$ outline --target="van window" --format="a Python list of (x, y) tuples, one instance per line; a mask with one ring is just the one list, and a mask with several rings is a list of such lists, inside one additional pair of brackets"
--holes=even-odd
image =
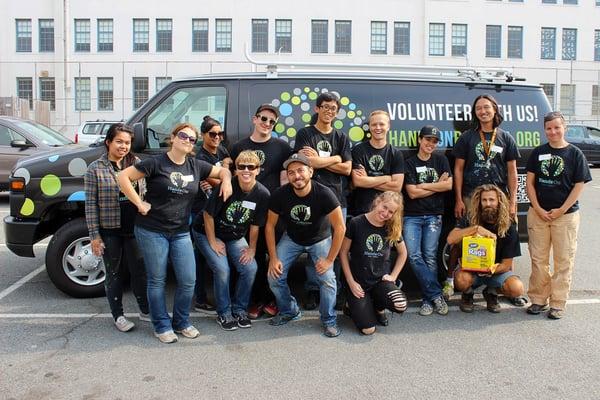
[(84, 125), (82, 132), (84, 134), (96, 135), (99, 134), (103, 124), (101, 123), (91, 123)]
[(585, 137), (584, 129), (583, 127), (575, 126), (569, 126), (566, 135), (566, 138), (571, 139), (584, 139)]
[(600, 129), (589, 127), (588, 128), (588, 132), (591, 138), (595, 139), (600, 140)]
[(167, 139), (172, 128), (179, 123), (188, 122), (199, 128), (203, 120), (204, 116), (208, 115), (224, 124), (227, 100), (226, 97), (226, 89), (223, 87), (184, 87), (176, 90), (163, 100), (157, 108), (150, 113), (147, 119), (148, 148), (168, 147)]

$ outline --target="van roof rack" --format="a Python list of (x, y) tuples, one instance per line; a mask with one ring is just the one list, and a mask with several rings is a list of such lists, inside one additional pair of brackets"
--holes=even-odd
[(525, 79), (513, 75), (512, 69), (502, 68), (485, 68), (462, 66), (430, 66), (387, 64), (357, 64), (281, 61), (259, 61), (252, 58), (246, 44), (245, 51), (246, 59), (255, 66), (266, 66), (266, 78), (271, 79), (277, 78), (279, 72), (308, 72), (312, 71), (343, 72), (366, 72), (370, 74), (382, 74), (398, 76), (429, 78), (461, 78), (473, 81), (485, 81), (489, 82), (500, 81), (506, 82), (519, 81), (525, 81)]

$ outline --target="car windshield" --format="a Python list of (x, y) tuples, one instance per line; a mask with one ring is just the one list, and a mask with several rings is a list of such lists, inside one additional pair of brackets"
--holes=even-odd
[(72, 141), (67, 138), (63, 136), (58, 132), (51, 129), (43, 125), (34, 122), (28, 121), (14, 121), (14, 124), (33, 135), (43, 142), (45, 144), (49, 146), (60, 146), (73, 143)]

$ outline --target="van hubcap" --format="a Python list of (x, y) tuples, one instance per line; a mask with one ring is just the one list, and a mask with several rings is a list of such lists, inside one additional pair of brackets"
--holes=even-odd
[(97, 257), (92, 253), (90, 237), (85, 237), (77, 239), (68, 245), (63, 255), (62, 264), (64, 273), (70, 280), (79, 285), (88, 286), (96, 285), (103, 282), (106, 274), (104, 264), (101, 257)]

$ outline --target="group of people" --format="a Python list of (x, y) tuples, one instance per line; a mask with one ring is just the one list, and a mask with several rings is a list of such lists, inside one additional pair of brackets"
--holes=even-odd
[[(401, 151), (386, 142), (391, 120), (385, 111), (377, 110), (369, 115), (369, 139), (351, 148), (347, 135), (332, 127), (341, 103), (333, 93), (322, 93), (316, 101), (314, 121), (297, 133), (294, 148), (271, 134), (280, 114), (272, 104), (260, 105), (252, 118), (253, 132), (227, 149), (222, 144), (224, 133), (220, 123), (207, 115), (199, 130), (189, 122), (176, 125), (169, 136), (169, 149), (165, 154), (140, 160), (130, 152), (133, 130), (124, 124), (114, 124), (105, 136), (106, 154), (89, 166), (85, 176), (86, 216), (93, 253), (103, 258), (106, 269), (105, 289), (115, 324), (120, 331), (130, 331), (135, 324), (124, 316), (122, 303), (123, 277), (129, 270), (133, 291), (140, 310), (140, 320), (152, 321), (155, 336), (163, 343), (177, 342), (179, 334), (190, 339), (200, 335), (189, 319), (195, 294), (194, 310), (216, 314), (216, 321), (225, 331), (252, 327), (252, 320), (264, 313), (273, 317), (269, 322), (276, 327), (301, 318), (300, 307), (287, 282), (289, 270), (302, 253), (308, 253), (305, 308), (318, 308), (325, 337), (339, 336), (336, 308), (341, 303), (361, 334), (369, 335), (388, 323), (386, 310), (402, 314), (408, 303), (398, 278), (407, 258), (422, 290), (421, 315), (448, 314), (447, 300), (455, 290), (462, 292), (460, 310), (472, 313), (474, 289), (483, 285), (488, 311), (499, 312), (499, 292), (523, 307), (526, 303), (523, 284), (513, 271), (513, 259), (521, 254), (516, 226), (517, 146), (511, 135), (500, 128), (502, 120), (496, 100), (488, 95), (477, 96), (473, 104), (473, 127), (461, 135), (454, 148), (455, 164), (453, 171), (444, 155), (434, 152), (441, 138), (439, 129), (428, 124), (420, 130), (417, 153), (404, 161)], [(531, 201), (528, 224), (532, 271), (529, 287), (530, 315), (549, 310), (548, 317), (557, 319), (563, 316), (570, 285), (579, 219), (577, 199), (591, 176), (582, 152), (565, 141), (565, 120), (559, 112), (546, 115), (543, 125), (549, 142), (535, 149), (527, 162), (527, 192)], [(455, 189), (457, 226), (448, 235), (447, 243), (460, 247), (463, 237), (477, 235), (496, 239), (495, 264), (489, 274), (477, 274), (460, 269), (460, 258), (448, 272), (448, 278), (440, 283), (437, 257), (446, 193)], [(172, 317), (168, 313), (165, 298), (168, 259), (177, 278)], [(207, 299), (204, 278), (206, 265), (213, 271), (214, 307)], [(550, 252), (554, 258), (554, 274), (550, 273)], [(202, 147), (195, 146), (201, 134)]]

